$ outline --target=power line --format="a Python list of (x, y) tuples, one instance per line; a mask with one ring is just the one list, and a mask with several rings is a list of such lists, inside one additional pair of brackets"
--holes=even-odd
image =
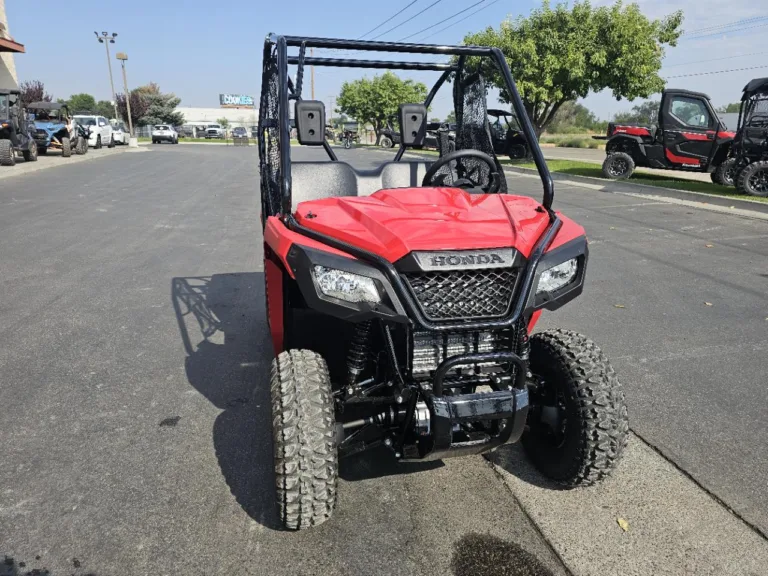
[(757, 66), (734, 69), (730, 69), (715, 71), (703, 72), (669, 76), (665, 77), (665, 79), (679, 78), (695, 76), (709, 75), (741, 71), (752, 70), (757, 69), (768, 68), (768, 64), (765, 65)]
[(719, 58), (715, 58), (703, 60), (673, 64), (665, 66), (667, 68), (682, 66), (687, 65), (692, 65), (700, 63), (705, 63), (724, 60), (742, 57), (746, 57), (750, 56), (768, 54), (768, 51), (762, 51), (764, 52), (748, 53), (738, 54)]
[(375, 27), (359, 37), (358, 40), (363, 38), (369, 34), (373, 32), (399, 15), (406, 10), (420, 0), (413, 0), (402, 9), (386, 20), (385, 20)]
[(750, 26), (731, 29), (726, 29), (720, 30), (706, 34), (699, 35), (690, 37), (680, 38), (683, 40), (688, 40), (699, 39), (709, 37), (716, 36), (729, 33), (758, 28), (768, 26), (768, 21), (763, 23), (754, 25), (755, 26)]
[(469, 10), (487, 1), (488, 0), (479, 0), (479, 1), (460, 11), (438, 22), (432, 24), (428, 26), (423, 29), (402, 38), (397, 41), (400, 42), (434, 28), (434, 27), (444, 23)]
[(749, 24), (753, 23), (757, 21), (765, 20), (768, 16), (756, 16), (758, 17), (753, 17), (739, 20), (732, 22), (715, 25), (692, 30), (688, 31), (683, 34), (686, 36), (692, 34), (709, 31), (717, 29), (726, 28), (734, 26), (740, 26), (745, 24)]
[[(371, 39), (371, 40), (375, 40), (400, 27), (407, 23), (410, 20), (407, 20), (391, 28)], [(422, 14), (434, 6), (443, 1), (444, 0), (437, 0), (421, 11), (411, 17), (414, 18)]]
[(444, 27), (421, 39), (422, 42), (446, 30), (463, 22), (475, 14), (490, 7), (501, 0), (493, 0), (491, 3), (484, 6), (475, 11), (470, 14), (464, 19)]

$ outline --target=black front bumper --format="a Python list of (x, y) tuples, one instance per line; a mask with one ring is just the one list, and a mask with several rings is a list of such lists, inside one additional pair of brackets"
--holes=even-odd
[[(419, 441), (412, 453), (407, 449), (404, 454), (404, 460), (437, 460), (450, 457), (483, 453), (506, 443), (518, 441), (523, 433), (528, 413), (529, 401), (527, 389), (513, 389), (490, 392), (438, 397), (432, 396), (426, 401), (430, 411), (431, 425), (431, 435)], [(476, 432), (469, 435), (456, 429), (462, 424), (483, 421), (495, 421), (496, 432), (492, 433), (484, 432)]]

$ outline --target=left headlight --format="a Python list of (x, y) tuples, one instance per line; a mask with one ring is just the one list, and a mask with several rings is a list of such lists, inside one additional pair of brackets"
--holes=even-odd
[(537, 294), (547, 292), (554, 292), (570, 284), (576, 277), (578, 269), (578, 263), (576, 258), (574, 258), (545, 270), (541, 273), (536, 292)]
[(315, 265), (313, 269), (315, 282), (320, 291), (327, 296), (350, 302), (362, 302), (377, 303), (381, 302), (381, 297), (373, 279), (368, 277), (337, 269), (323, 266)]

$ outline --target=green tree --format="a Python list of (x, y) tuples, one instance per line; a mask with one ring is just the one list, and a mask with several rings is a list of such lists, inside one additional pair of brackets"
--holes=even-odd
[(223, 117), (218, 119), (217, 118), (217, 123), (221, 125), (221, 127), (225, 129), (229, 127), (229, 121), (227, 118)]
[(92, 95), (85, 93), (73, 94), (66, 103), (69, 109), (72, 114), (92, 114), (96, 113), (96, 100)]
[(436, 117), (433, 117), (429, 119), (430, 124), (431, 123), (438, 123), (442, 122), (440, 118)]
[(95, 113), (101, 116), (108, 118), (112, 118), (115, 114), (114, 107), (109, 101), (101, 100), (96, 103)]
[(397, 115), (400, 103), (417, 102), (423, 102), (427, 94), (427, 87), (422, 83), (411, 80), (403, 80), (393, 73), (388, 71), (381, 75), (374, 76), (372, 80), (364, 78), (343, 84), (337, 102), (339, 111), (357, 120), (361, 125), (370, 124), (373, 128), (376, 135), (376, 143), (378, 146), (381, 135), (381, 131), (388, 126), (388, 120)]
[(740, 109), (740, 102), (730, 103), (726, 105), (721, 106), (715, 110), (720, 113), (738, 113)]
[(607, 122), (600, 121), (592, 111), (582, 104), (572, 101), (563, 104), (557, 112), (547, 129), (551, 133), (569, 133), (593, 131), (603, 131), (607, 129)]
[[(171, 93), (162, 93), (159, 87), (155, 82), (138, 88), (132, 91), (140, 94), (147, 102), (147, 108), (146, 112), (139, 120), (139, 125), (169, 124), (174, 126), (178, 126), (184, 124), (184, 117), (182, 113), (175, 111), (182, 100)], [(130, 104), (133, 106), (133, 99)]]
[(614, 122), (630, 123), (651, 124), (657, 122), (659, 113), (660, 101), (656, 100), (650, 100), (641, 104), (633, 106), (631, 110), (627, 112), (621, 112), (614, 115)]
[(456, 112), (452, 111), (446, 116), (445, 122), (448, 123), (454, 123), (456, 122), (456, 118), (455, 113)]
[[(526, 110), (539, 136), (552, 121), (560, 108), (567, 102), (586, 97), (589, 92), (610, 89), (617, 100), (643, 98), (659, 92), (664, 86), (664, 80), (659, 76), (665, 45), (675, 46), (681, 33), (682, 11), (677, 11), (660, 20), (651, 20), (642, 14), (637, 4), (624, 5), (619, 1), (612, 5), (595, 8), (587, 1), (577, 1), (571, 7), (566, 3), (559, 3), (553, 9), (546, 0), (540, 8), (532, 11), (530, 17), (504, 20), (498, 29), (490, 28), (464, 37), (464, 44), (487, 45), (500, 48), (506, 57)], [(508, 103), (510, 99), (500, 74), (488, 63), (486, 74), (492, 84), (499, 88), (501, 100)]]

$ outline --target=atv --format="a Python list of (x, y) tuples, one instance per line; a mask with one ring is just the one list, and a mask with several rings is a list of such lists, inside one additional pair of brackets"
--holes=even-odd
[(22, 105), (19, 90), (0, 89), (0, 166), (13, 166), (16, 161), (16, 156), (20, 155), (27, 161), (32, 162), (37, 160), (37, 147), (30, 131), (25, 111)]
[(34, 137), (40, 154), (46, 154), (49, 149), (60, 149), (63, 157), (70, 157), (73, 151), (77, 154), (86, 154), (88, 145), (87, 138), (83, 138), (83, 128), (78, 128), (78, 124), (71, 118), (66, 104), (47, 102), (36, 102), (29, 105), (29, 111), (35, 115), (34, 124), (35, 128)]
[(737, 132), (731, 149), (730, 158), (723, 163), (723, 170), (729, 170), (730, 178), (741, 193), (764, 197), (768, 196), (768, 77), (751, 80), (743, 89)]
[[(259, 125), (260, 182), (267, 320), (276, 357), (270, 370), (277, 505), (284, 527), (298, 530), (318, 525), (330, 518), (336, 503), (339, 460), (375, 447), (399, 461), (424, 461), (485, 452), (519, 440), (541, 473), (567, 487), (586, 486), (606, 478), (619, 460), (628, 438), (627, 410), (622, 387), (604, 352), (589, 338), (565, 329), (532, 332), (543, 311), (558, 309), (583, 292), (589, 251), (584, 228), (553, 209), (554, 185), (503, 54), (499, 49), (473, 46), (439, 46), (270, 35), (265, 39)], [(302, 99), (303, 72), (308, 65), (436, 71), (441, 74), (423, 103), (400, 103), (399, 114), (400, 145), (393, 159), (372, 170), (359, 170), (339, 160), (326, 138), (324, 102)], [(495, 155), (488, 122), (484, 71), (493, 66), (501, 75), (538, 170), (544, 190), (542, 202), (509, 193), (504, 172)], [(441, 144), (436, 161), (403, 158), (406, 150), (424, 146), (428, 110), (440, 87), (451, 83), (457, 124), (455, 150)], [(327, 59), (308, 55), (311, 48), (450, 56), (449, 62)], [(291, 116), (300, 146), (322, 147), (329, 161), (291, 161)]]
[(592, 137), (606, 140), (606, 158), (602, 166), (603, 175), (607, 178), (616, 180), (629, 178), (637, 166), (651, 168), (697, 172), (710, 172), (712, 181), (717, 184), (732, 185), (726, 180), (728, 173), (720, 167), (727, 158), (735, 133), (726, 130), (713, 108), (707, 94), (678, 89), (663, 90), (657, 124), (651, 125), (609, 123), (606, 137)]
[[(494, 152), (497, 154), (507, 155), (510, 159), (517, 159), (524, 158), (528, 155), (527, 141), (521, 129), (520, 124), (516, 116), (507, 111), (491, 109), (487, 113), (494, 121), (490, 123), (491, 132), (494, 148)], [(502, 124), (502, 118), (505, 120)]]

